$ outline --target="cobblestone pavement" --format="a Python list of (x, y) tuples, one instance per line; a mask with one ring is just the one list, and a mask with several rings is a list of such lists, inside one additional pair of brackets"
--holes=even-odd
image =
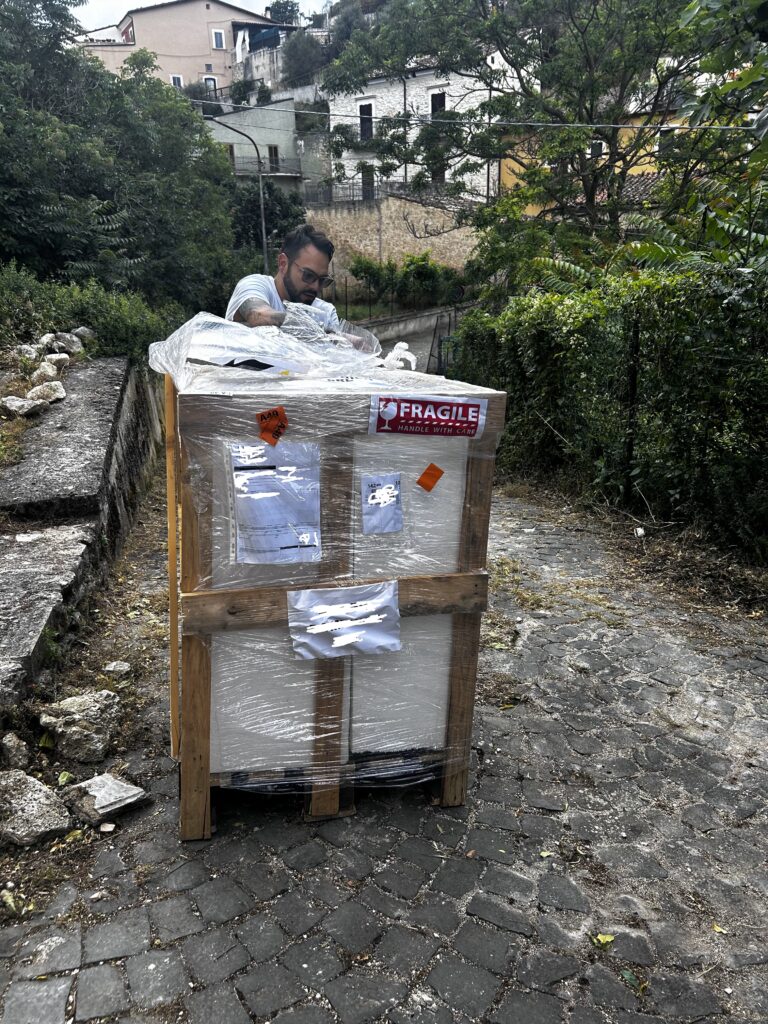
[[(559, 526), (535, 507), (497, 497), (491, 547), (495, 594), (485, 637), (470, 797), (467, 807), (450, 812), (429, 806), (421, 790), (362, 793), (354, 818), (304, 825), (297, 804), (238, 796), (221, 808), (218, 836), (209, 843), (180, 844), (176, 837), (177, 781), (170, 759), (130, 754), (128, 774), (152, 788), (154, 804), (122, 820), (117, 832), (98, 848), (84, 883), (65, 882), (44, 914), (2, 931), (4, 1024), (61, 1024), (78, 1021), (214, 1024), (327, 1024), (387, 1020), (399, 1024), (640, 1024), (768, 1021), (767, 714), (768, 652), (745, 619), (737, 623), (680, 607), (652, 589), (635, 586), (589, 525), (571, 518)], [(159, 548), (145, 586), (159, 592), (164, 586)]]

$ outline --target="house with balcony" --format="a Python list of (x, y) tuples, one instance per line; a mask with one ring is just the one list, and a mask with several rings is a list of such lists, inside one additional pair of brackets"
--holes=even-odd
[(239, 109), (207, 121), (212, 137), (226, 147), (236, 176), (240, 179), (255, 178), (260, 174), (271, 179), (274, 184), (288, 191), (300, 191), (302, 184), (302, 164), (296, 141), (296, 124), (294, 104), (291, 99), (266, 105)]
[(204, 83), (212, 94), (220, 95), (230, 87), (238, 52), (243, 53), (247, 40), (262, 33), (272, 34), (293, 28), (278, 25), (269, 18), (222, 0), (168, 0), (155, 6), (134, 8), (127, 11), (117, 25), (85, 32), (78, 40), (80, 46), (99, 58), (108, 70), (118, 74), (126, 59), (139, 48), (146, 49), (155, 54), (158, 66), (156, 75), (168, 84), (181, 88), (194, 83)]

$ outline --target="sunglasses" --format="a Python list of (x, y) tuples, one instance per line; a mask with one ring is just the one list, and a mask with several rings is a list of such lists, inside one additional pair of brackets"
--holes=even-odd
[(301, 273), (302, 281), (306, 284), (311, 285), (318, 283), (321, 289), (328, 287), (333, 283), (333, 277), (327, 275), (323, 276), (319, 275), (309, 268), (304, 268), (295, 263), (295, 265)]

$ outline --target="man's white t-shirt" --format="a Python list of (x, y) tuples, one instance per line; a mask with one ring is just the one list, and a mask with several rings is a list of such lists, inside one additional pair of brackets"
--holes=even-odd
[[(237, 283), (231, 297), (225, 314), (226, 319), (233, 320), (236, 312), (242, 303), (248, 299), (263, 299), (269, 307), (279, 312), (285, 312), (285, 306), (279, 295), (273, 277), (266, 275), (255, 274), (244, 277)], [(340, 322), (336, 309), (333, 305), (317, 297), (307, 308), (311, 310), (321, 324), (327, 329), (335, 330), (339, 328)]]

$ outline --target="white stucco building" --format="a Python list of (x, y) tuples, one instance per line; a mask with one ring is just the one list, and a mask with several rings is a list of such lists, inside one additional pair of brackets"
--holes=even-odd
[[(371, 79), (360, 93), (337, 96), (330, 101), (332, 130), (336, 125), (350, 125), (357, 129), (361, 144), (358, 149), (345, 151), (342, 161), (346, 181), (336, 188), (341, 198), (347, 190), (353, 198), (373, 198), (379, 179), (375, 169), (377, 160), (372, 151), (365, 148), (365, 141), (375, 135), (380, 118), (399, 115), (406, 108), (418, 121), (411, 130), (414, 134), (419, 130), (418, 123), (439, 122), (446, 111), (474, 109), (488, 94), (480, 82), (471, 78), (437, 74), (431, 67), (411, 70), (406, 80), (378, 78)], [(466, 187), (478, 200), (483, 201), (495, 195), (498, 189), (499, 169), (497, 161), (490, 161), (481, 170), (472, 172), (463, 178)], [(450, 157), (444, 172), (431, 175), (434, 185), (438, 187), (453, 180), (463, 160), (456, 154)], [(398, 169), (391, 180), (397, 188), (402, 181), (402, 187), (423, 167), (408, 165)], [(359, 170), (357, 165), (367, 161), (373, 168)]]

